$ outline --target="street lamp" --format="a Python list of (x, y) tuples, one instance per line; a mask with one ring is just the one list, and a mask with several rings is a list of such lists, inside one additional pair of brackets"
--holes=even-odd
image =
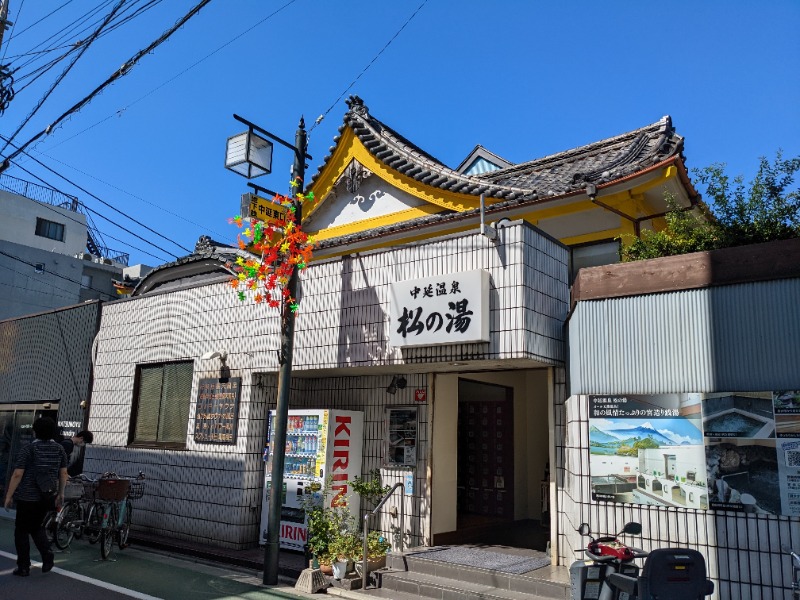
[[(279, 357), (279, 374), (273, 446), (270, 450), (272, 457), (271, 484), (267, 528), (267, 536), (264, 553), (264, 567), (263, 582), (266, 586), (278, 584), (279, 548), (279, 534), (284, 466), (293, 352), (295, 315), (286, 304), (282, 302), (281, 323), (281, 335)], [(303, 118), (301, 117), (293, 145), (234, 114), (234, 118), (248, 126), (248, 132), (228, 139), (228, 156), (233, 156), (230, 167), (226, 158), (226, 167), (248, 178), (265, 174), (271, 171), (272, 144), (264, 138), (269, 138), (291, 149), (295, 153), (291, 180), (298, 183), (302, 192), (305, 169), (305, 160), (313, 158), (306, 153), (307, 145), (307, 135)], [(287, 289), (291, 298), (297, 298), (298, 271), (294, 269), (287, 283)], [(302, 224), (301, 204), (293, 190), (291, 194), (297, 227)], [(269, 162), (262, 161), (269, 154)], [(269, 144), (268, 153), (263, 143)]]

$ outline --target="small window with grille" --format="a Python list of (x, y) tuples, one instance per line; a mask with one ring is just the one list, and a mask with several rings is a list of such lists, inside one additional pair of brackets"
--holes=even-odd
[(193, 361), (137, 366), (131, 427), (128, 440), (131, 445), (174, 448), (179, 449), (185, 448), (189, 427), (189, 416), (193, 371)]
[(37, 217), (35, 234), (38, 236), (44, 237), (62, 242), (64, 241), (64, 237), (65, 225)]

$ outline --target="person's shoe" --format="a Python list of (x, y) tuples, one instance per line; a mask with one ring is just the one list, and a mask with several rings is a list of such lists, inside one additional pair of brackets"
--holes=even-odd
[(15, 569), (14, 568), (13, 575), (22, 577), (26, 577), (30, 575), (30, 569), (28, 568), (23, 568), (19, 567)]
[(51, 553), (45, 557), (42, 564), (41, 571), (44, 573), (51, 571), (54, 565), (54, 555), (55, 554)]

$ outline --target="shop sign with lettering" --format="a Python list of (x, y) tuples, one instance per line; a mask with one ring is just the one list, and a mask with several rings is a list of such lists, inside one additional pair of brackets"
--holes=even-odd
[(390, 284), (390, 343), (395, 346), (406, 347), (489, 341), (489, 302), (490, 276), (487, 270), (474, 270), (421, 279), (409, 280)]
[(231, 444), (235, 443), (238, 417), (238, 412), (242, 378), (229, 378), (223, 379), (208, 378), (200, 380), (199, 384), (194, 431), (194, 441), (208, 443)]

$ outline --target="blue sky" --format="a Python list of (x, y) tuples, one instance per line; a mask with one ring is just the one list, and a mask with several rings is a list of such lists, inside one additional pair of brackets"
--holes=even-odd
[[(187, 253), (173, 242), (191, 250), (201, 234), (230, 243), (237, 232), (226, 220), (236, 213), (247, 181), (223, 168), (225, 139), (242, 128), (231, 116), (237, 113), (291, 141), (301, 114), (309, 126), (330, 108), (324, 121), (311, 132), (309, 174), (315, 173), (338, 131), (349, 93), (361, 96), (374, 115), (449, 166), (456, 167), (478, 142), (511, 162), (523, 162), (642, 127), (669, 114), (684, 143), (689, 169), (723, 161), (729, 173), (753, 177), (759, 156), (773, 157), (779, 147), (786, 156), (800, 156), (800, 4), (799, 0), (676, 2), (554, 2), (516, 1), (214, 0), (171, 38), (31, 150), (31, 154), (78, 185), (163, 235), (166, 240), (128, 221), (31, 160), (23, 158), (19, 164), (125, 228), (94, 218), (111, 247), (131, 253), (131, 263), (159, 264)], [(27, 142), (185, 14), (199, 0), (167, 0), (93, 44), (14, 141)], [(18, 65), (20, 55), (102, 1), (73, 0), (46, 20), (36, 21), (65, 3), (61, 0), (8, 0), (14, 29), (6, 32), (0, 62)], [(0, 134), (10, 136), (66, 64), (61, 64), (18, 94), (0, 120)], [(287, 191), (291, 155), (276, 148), (273, 174), (254, 181), (276, 191)], [(6, 174), (33, 181), (31, 176), (14, 166)], [(416, 10), (416, 14), (387, 48), (380, 52)], [(126, 228), (157, 245), (159, 250), (132, 236)]]

